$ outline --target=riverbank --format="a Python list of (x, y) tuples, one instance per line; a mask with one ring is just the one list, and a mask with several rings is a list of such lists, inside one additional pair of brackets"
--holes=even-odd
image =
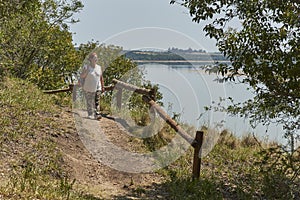
[(212, 65), (216, 64), (216, 62), (224, 64), (230, 64), (230, 62), (226, 61), (218, 61), (200, 60), (135, 60), (133, 61), (139, 65), (148, 64), (154, 64), (171, 65), (183, 65), (191, 67), (194, 67), (198, 65), (203, 66), (208, 65)]
[[(1, 83), (0, 98), (2, 110), (0, 132), (1, 159), (0, 164), (0, 199), (76, 199), (84, 200), (115, 199), (250, 199), (299, 199), (300, 176), (296, 169), (300, 166), (299, 159), (300, 151), (289, 157), (277, 144), (264, 144), (249, 136), (239, 139), (235, 138), (229, 131), (223, 130), (217, 143), (209, 154), (202, 159), (200, 180), (191, 179), (191, 160), (193, 153), (191, 148), (175, 162), (153, 173), (141, 174), (133, 174), (116, 171), (104, 165), (93, 157), (82, 143), (74, 124), (73, 112), (71, 108), (70, 95), (52, 95), (44, 94), (33, 85), (17, 79), (6, 79)], [(148, 151), (149, 147), (140, 139), (130, 137), (118, 127), (117, 122), (106, 119), (98, 123), (114, 144), (125, 148), (129, 151)]]
[(200, 52), (178, 51), (177, 52), (171, 51), (145, 51), (137, 50), (127, 51), (126, 50), (122, 52), (125, 56), (125, 57), (130, 59), (139, 64), (148, 64), (152, 63), (161, 64), (184, 65), (211, 65), (216, 63), (223, 63), (230, 64), (229, 60), (224, 57), (221, 53), (212, 53)]

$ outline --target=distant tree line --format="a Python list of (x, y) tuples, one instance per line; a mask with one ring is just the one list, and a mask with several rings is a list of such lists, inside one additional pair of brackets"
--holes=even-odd
[(201, 49), (197, 50), (190, 48), (186, 49), (182, 49), (174, 47), (170, 47), (172, 48), (168, 48), (169, 53), (170, 52), (177, 53), (206, 53), (206, 51)]
[[(176, 51), (178, 52), (175, 52), (171, 49), (175, 49), (177, 48), (172, 48), (167, 51), (163, 51), (159, 52), (155, 51), (127, 51), (125, 54), (126, 58), (128, 58), (134, 60), (144, 60), (151, 61), (149, 60), (156, 61), (172, 61), (176, 60), (179, 61), (183, 60), (204, 61), (226, 61), (226, 59), (222, 54), (218, 53), (206, 53), (205, 51), (201, 50), (183, 50), (177, 49)], [(194, 53), (198, 51), (198, 54)]]

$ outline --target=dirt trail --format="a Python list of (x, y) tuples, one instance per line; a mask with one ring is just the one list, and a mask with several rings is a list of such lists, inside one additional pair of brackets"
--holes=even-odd
[[(163, 177), (156, 173), (130, 173), (125, 170), (116, 170), (116, 165), (111, 164), (119, 159), (114, 157), (114, 152), (109, 150), (112, 145), (118, 147), (129, 152), (140, 152), (141, 141), (132, 138), (121, 125), (112, 119), (104, 118), (97, 120), (92, 120), (80, 117), (81, 113), (66, 112), (63, 117), (67, 119), (67, 123), (72, 124), (72, 131), (57, 138), (58, 147), (61, 151), (63, 156), (64, 162), (72, 178), (76, 179), (76, 187), (92, 195), (101, 199), (166, 199), (166, 194), (160, 184), (163, 183)], [(136, 165), (143, 165), (143, 163), (133, 163), (127, 162), (127, 165), (136, 168)], [(94, 127), (87, 131), (85, 127)], [(145, 166), (149, 165), (145, 159)], [(110, 164), (113, 168), (109, 167)]]

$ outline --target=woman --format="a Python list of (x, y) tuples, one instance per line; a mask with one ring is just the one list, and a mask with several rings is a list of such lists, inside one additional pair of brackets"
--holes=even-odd
[(88, 59), (90, 63), (89, 64), (84, 66), (82, 72), (80, 76), (81, 79), (84, 79), (83, 89), (86, 100), (87, 106), (88, 118), (92, 119), (96, 119), (98, 114), (99, 114), (98, 111), (100, 111), (100, 97), (101, 91), (104, 92), (104, 83), (101, 66), (97, 64), (98, 58), (96, 53), (91, 53)]

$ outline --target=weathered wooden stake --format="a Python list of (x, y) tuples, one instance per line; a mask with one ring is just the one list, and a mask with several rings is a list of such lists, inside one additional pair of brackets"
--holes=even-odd
[(120, 88), (119, 87), (116, 95), (117, 95), (116, 99), (117, 97), (117, 108), (120, 110), (122, 106), (122, 89)]
[(156, 99), (157, 89), (154, 89), (154, 88), (150, 90), (149, 94), (150, 98), (154, 101), (156, 101)]
[(125, 83), (116, 79), (113, 79), (112, 81), (115, 85), (115, 87), (124, 89), (135, 92), (141, 94), (149, 95), (150, 90), (148, 89), (142, 88), (132, 85), (128, 83)]
[(193, 143), (194, 151), (193, 169), (193, 178), (195, 178), (199, 179), (200, 175), (201, 163), (201, 151), (203, 140), (203, 131), (197, 131), (196, 133), (195, 142)]

